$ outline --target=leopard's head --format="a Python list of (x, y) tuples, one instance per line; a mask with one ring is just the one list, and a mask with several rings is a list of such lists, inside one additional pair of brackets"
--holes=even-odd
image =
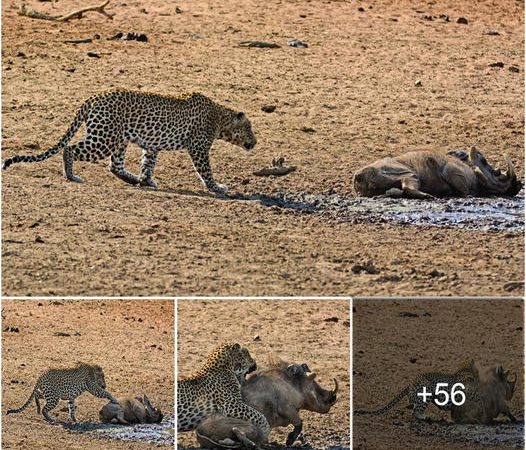
[(253, 150), (257, 142), (257, 140), (252, 130), (251, 124), (249, 120), (243, 112), (228, 111), (228, 118), (221, 128), (219, 137), (221, 139), (243, 148), (248, 151)]
[(239, 380), (244, 379), (245, 375), (257, 369), (257, 366), (255, 361), (245, 347), (241, 347), (239, 343), (226, 343), (218, 347), (210, 356), (207, 365), (212, 364), (217, 367), (219, 367), (233, 371)]

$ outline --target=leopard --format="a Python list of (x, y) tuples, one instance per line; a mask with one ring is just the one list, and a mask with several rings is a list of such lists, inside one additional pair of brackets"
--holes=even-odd
[[(81, 362), (78, 362), (73, 368), (57, 369), (50, 369), (44, 372), (37, 380), (30, 396), (23, 406), (18, 408), (8, 410), (6, 414), (19, 413), (28, 407), (33, 398), (35, 401), (37, 413), (41, 413), (48, 422), (55, 423), (56, 419), (48, 414), (49, 412), (56, 407), (61, 399), (69, 401), (69, 416), (72, 422), (76, 422), (74, 401), (79, 396), (86, 391), (99, 398), (105, 398), (114, 404), (118, 401), (106, 389), (106, 384), (103, 370), (100, 366)], [(39, 399), (44, 398), (47, 403), (41, 410)]]
[[(73, 161), (84, 161), (95, 162), (110, 157), (110, 171), (121, 180), (132, 185), (157, 188), (153, 175), (159, 151), (186, 149), (199, 177), (209, 191), (216, 194), (226, 194), (228, 187), (215, 182), (210, 165), (210, 151), (214, 140), (221, 139), (249, 151), (253, 150), (257, 142), (251, 123), (245, 114), (219, 104), (199, 92), (184, 93), (177, 96), (130, 90), (117, 89), (93, 95), (82, 104), (66, 132), (56, 145), (44, 152), (36, 155), (19, 155), (6, 159), (1, 168), (5, 170), (15, 163), (29, 163), (42, 161), (51, 157), (63, 150), (63, 176), (70, 181), (80, 183), (85, 181), (73, 172)], [(130, 142), (138, 145), (142, 150), (140, 173), (136, 176), (125, 169), (124, 165), (127, 146)], [(85, 136), (73, 145), (69, 143), (84, 122), (86, 126)]]
[(241, 390), (241, 384), (247, 374), (256, 370), (257, 366), (249, 351), (238, 343), (227, 342), (220, 345), (209, 355), (204, 365), (187, 377), (177, 381), (177, 414), (178, 432), (182, 432), (195, 430), (204, 419), (214, 415), (220, 415), (250, 422), (261, 431), (263, 441), (267, 442), (270, 431), (270, 426), (265, 416), (260, 412), (243, 401)]
[[(432, 401), (440, 410), (450, 411), (453, 406), (451, 396), (446, 404), (440, 406), (433, 402), (437, 397), (440, 402), (444, 400), (441, 393), (435, 397), (435, 390), (438, 383), (447, 383), (448, 389), (452, 388), (455, 383), (462, 383), (465, 387), (465, 392), (466, 398), (477, 403), (481, 401), (477, 393), (476, 388), (480, 379), (478, 370), (473, 359), (466, 359), (453, 373), (437, 372), (428, 372), (418, 375), (413, 382), (404, 388), (390, 401), (385, 405), (375, 410), (355, 410), (353, 415), (380, 415), (390, 410), (405, 397), (407, 396), (410, 404), (413, 407), (412, 414), (415, 419), (428, 421), (430, 419), (424, 414), (428, 406)], [(428, 401), (424, 401), (422, 397), (417, 394), (422, 391), (425, 386), (426, 392), (433, 394)]]

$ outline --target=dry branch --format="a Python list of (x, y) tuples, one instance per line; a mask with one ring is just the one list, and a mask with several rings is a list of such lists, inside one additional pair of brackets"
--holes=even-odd
[(84, 13), (91, 11), (99, 13), (103, 15), (109, 19), (113, 19), (114, 13), (109, 13), (104, 9), (108, 4), (110, 0), (106, 0), (105, 2), (100, 5), (90, 6), (77, 10), (65, 15), (59, 16), (53, 16), (33, 10), (27, 9), (25, 3), (22, 3), (18, 12), (18, 14), (24, 16), (36, 19), (48, 20), (52, 21), (65, 22), (71, 19), (81, 19)]

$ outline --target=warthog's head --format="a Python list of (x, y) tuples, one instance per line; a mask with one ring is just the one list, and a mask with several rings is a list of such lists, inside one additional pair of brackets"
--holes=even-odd
[(285, 371), (291, 382), (303, 396), (303, 409), (321, 413), (327, 413), (337, 400), (336, 396), (338, 389), (338, 384), (336, 379), (334, 379), (335, 386), (333, 390), (325, 390), (315, 381), (316, 373), (311, 372), (306, 364), (291, 364), (286, 367)]
[(496, 169), (489, 164), (483, 154), (473, 146), (469, 154), (469, 161), (465, 161), (472, 166), (478, 180), (480, 186), (481, 194), (488, 195), (497, 195), (514, 196), (522, 189), (522, 182), (518, 180), (511, 159), (506, 155), (507, 169), (504, 173), (500, 169)]
[(135, 398), (143, 404), (146, 410), (147, 418), (147, 423), (159, 423), (163, 420), (163, 415), (160, 409), (155, 408), (150, 402), (147, 396), (143, 393), (143, 398), (137, 397)]
[(515, 373), (513, 374), (514, 378), (512, 382), (508, 378), (510, 372), (509, 370), (505, 372), (502, 366), (499, 366), (494, 369), (494, 375), (498, 382), (500, 382), (504, 386), (505, 394), (505, 400), (511, 400), (513, 396), (515, 389), (517, 379), (517, 375)]
[(353, 184), (355, 192), (359, 195), (370, 197), (384, 194), (387, 191), (392, 188), (396, 188), (400, 189), (402, 185), (399, 171), (395, 169), (394, 173), (391, 173), (388, 166), (384, 168), (380, 168), (372, 166), (367, 166), (356, 171), (353, 177)]

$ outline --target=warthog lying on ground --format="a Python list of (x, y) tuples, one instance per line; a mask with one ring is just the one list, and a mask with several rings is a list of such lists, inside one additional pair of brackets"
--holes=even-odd
[(507, 166), (507, 171), (503, 173), (489, 165), (482, 153), (473, 147), (469, 153), (459, 150), (444, 154), (430, 151), (410, 152), (394, 158), (388, 157), (377, 161), (358, 170), (354, 175), (354, 189), (358, 195), (369, 197), (375, 196), (406, 197), (421, 199), (437, 197), (470, 196), (514, 196), (520, 191), (522, 184), (517, 178), (510, 158), (506, 156)]
[(463, 405), (459, 406), (453, 406), (451, 410), (451, 416), (454, 422), (464, 424), (489, 424), (502, 413), (508, 417), (512, 422), (516, 421), (505, 401), (511, 399), (514, 393), (517, 377), (515, 373), (513, 382), (508, 379), (509, 371), (505, 372), (501, 365), (488, 371), (477, 387), (476, 391), (480, 399), (480, 403), (474, 400), (467, 399)]
[(102, 422), (107, 423), (133, 424), (136, 423), (161, 423), (163, 416), (160, 410), (152, 406), (146, 395), (142, 397), (121, 397), (117, 398), (118, 403), (107, 403), (99, 412), (99, 417)]
[[(244, 401), (264, 414), (272, 428), (294, 425), (294, 429), (287, 437), (286, 445), (291, 446), (302, 430), (303, 424), (298, 412), (303, 409), (326, 414), (335, 403), (338, 384), (334, 378), (335, 388), (331, 391), (323, 389), (315, 380), (316, 374), (310, 371), (307, 365), (287, 364), (281, 361), (273, 361), (270, 368), (257, 371), (248, 375), (242, 386), (242, 392)], [(257, 428), (247, 422), (222, 416), (213, 416), (206, 419), (198, 426), (196, 433), (198, 440), (203, 447), (224, 449), (243, 448), (255, 448), (262, 444), (263, 437)]]

